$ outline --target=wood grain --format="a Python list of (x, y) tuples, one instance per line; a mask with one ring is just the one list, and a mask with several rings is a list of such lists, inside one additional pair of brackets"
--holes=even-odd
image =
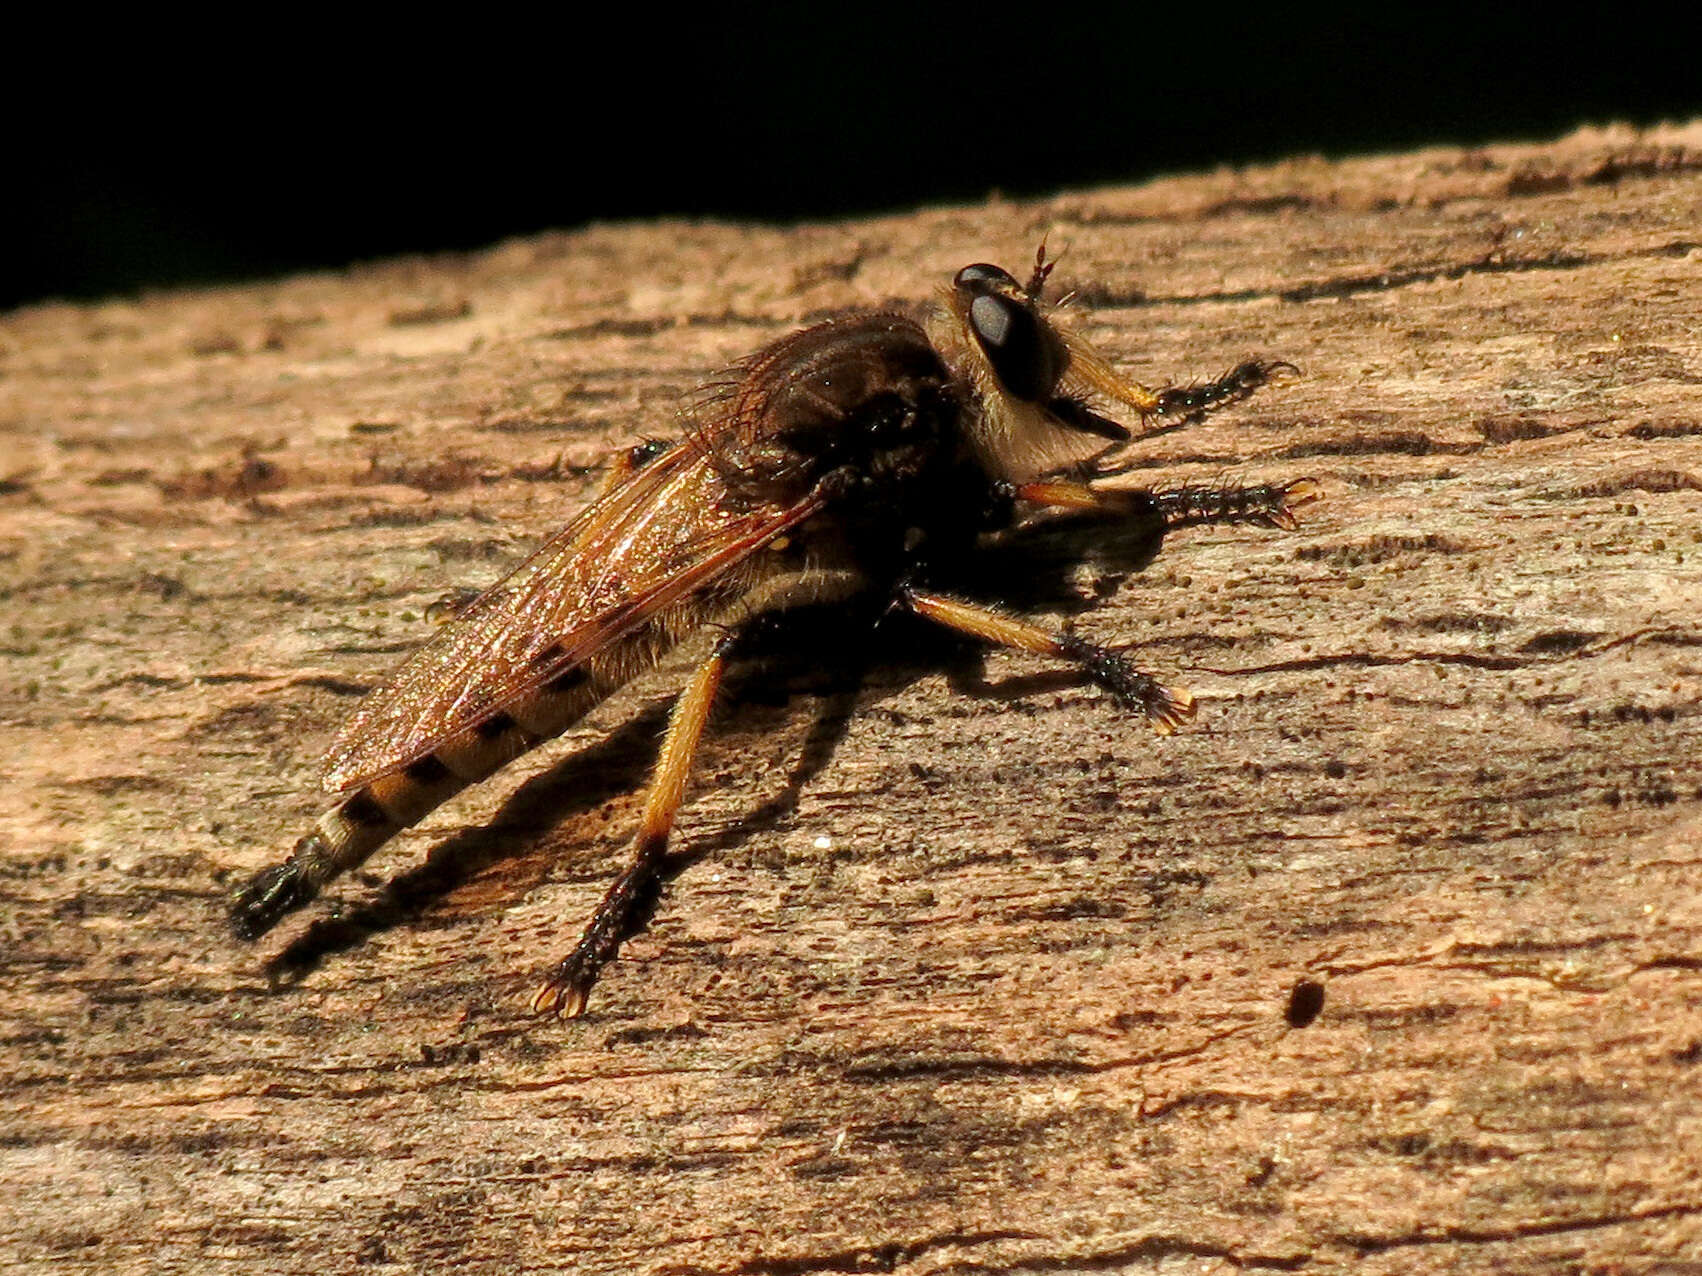
[[(574, 1271), (624, 1273), (1702, 1270), (1702, 124), (1645, 134), (1599, 129), (1550, 144), (1285, 164), (1060, 196), (778, 231), (684, 222), (615, 226), (269, 283), (28, 309), (0, 319), (0, 708), (7, 744), (0, 828), (6, 1005), (0, 1013), (0, 1252), (9, 1266), (70, 1272)], [(1136, 377), (1185, 382), (1254, 355), (1293, 360), (1305, 375), (1144, 449), (1140, 482), (1316, 477), (1328, 495), (1300, 531), (1178, 534), (1145, 566), (1119, 544), (1044, 537), (1007, 577), (1040, 614), (1120, 644), (1200, 697), (1199, 723), (1164, 741), (1034, 658), (851, 634), (772, 684), (752, 679), (717, 723), (679, 833), (696, 855), (576, 1024), (537, 1021), (524, 1008), (538, 970), (564, 951), (623, 856), (670, 683), (665, 676), (430, 821), (257, 952), (227, 938), (221, 900), (233, 881), (278, 857), (318, 811), (317, 756), (356, 696), (426, 632), (423, 607), (450, 586), (487, 583), (586, 501), (609, 449), (673, 429), (680, 396), (733, 359), (807, 319), (847, 305), (922, 301), (968, 260), (1024, 265), (1047, 230), (1086, 332)], [(1325, 994), (1310, 1026), (1290, 1027), (1290, 993), (1304, 979)]]

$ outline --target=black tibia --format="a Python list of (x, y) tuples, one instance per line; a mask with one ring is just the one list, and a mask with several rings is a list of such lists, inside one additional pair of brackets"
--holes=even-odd
[(1186, 690), (1169, 690), (1122, 655), (1068, 633), (1052, 632), (1005, 613), (940, 594), (928, 592), (905, 585), (898, 590), (897, 604), (929, 620), (985, 641), (1069, 661), (1126, 706), (1142, 712), (1160, 734), (1168, 734), (1195, 713), (1193, 697)]
[(622, 941), (654, 904), (660, 888), (660, 877), (668, 836), (641, 833), (635, 846), (634, 861), (619, 876), (606, 893), (570, 954), (553, 968), (531, 1003), (535, 1013), (554, 1013), (566, 1019), (581, 1016), (601, 968), (616, 959)]
[(533, 1011), (573, 1018), (582, 1014), (600, 969), (616, 958), (620, 944), (655, 899), (660, 883), (668, 840), (727, 661), (745, 635), (737, 632), (723, 639), (700, 667), (677, 699), (653, 775), (631, 863), (606, 894), (571, 953), (552, 969), (532, 1001)]
[(1314, 480), (1304, 478), (1281, 484), (1186, 486), (1151, 493), (1167, 529), (1210, 524), (1254, 523), (1288, 529), (1298, 526), (1294, 510), (1317, 499), (1321, 494)]
[(1134, 666), (1126, 657), (1108, 648), (1093, 644), (1072, 634), (1062, 634), (1058, 636), (1059, 655), (1077, 664), (1092, 681), (1109, 692), (1124, 706), (1142, 712), (1162, 734), (1168, 734), (1184, 721), (1195, 716), (1193, 696), (1184, 690), (1169, 690), (1150, 675)]
[(1297, 373), (1299, 369), (1284, 361), (1265, 361), (1251, 360), (1242, 363), (1221, 378), (1207, 384), (1165, 389), (1158, 393), (1158, 415), (1170, 417), (1185, 417), (1201, 416), (1222, 406), (1243, 400), (1268, 383), (1280, 372)]

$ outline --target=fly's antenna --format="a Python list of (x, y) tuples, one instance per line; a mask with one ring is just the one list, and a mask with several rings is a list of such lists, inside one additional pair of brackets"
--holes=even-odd
[(1059, 254), (1047, 261), (1047, 241), (1050, 232), (1046, 231), (1042, 238), (1036, 252), (1034, 269), (1024, 289), (1026, 295), (1031, 302), (1037, 303), (1047, 280), (1063, 254)]

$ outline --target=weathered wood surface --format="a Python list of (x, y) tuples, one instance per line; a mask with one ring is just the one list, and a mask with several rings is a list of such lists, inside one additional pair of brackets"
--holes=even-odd
[[(0, 322), (4, 1006), (0, 1069), (0, 1257), (62, 1271), (1012, 1272), (1194, 1270), (1702, 1270), (1702, 126), (1650, 135), (1591, 131), (1552, 145), (1283, 165), (1061, 197), (778, 232), (684, 224), (613, 227), (273, 283), (23, 311)], [(1305, 376), (1145, 449), (1151, 482), (1314, 475), (1328, 494), (1301, 531), (1177, 535), (1151, 565), (1037, 552), (1031, 575), (1058, 580), (1084, 634), (1128, 644), (1201, 697), (1197, 726), (1165, 741), (1031, 659), (874, 639), (874, 669), (853, 698), (846, 652), (825, 652), (784, 703), (751, 687), (721, 717), (681, 833), (699, 851), (577, 1023), (536, 1022), (523, 1008), (540, 966), (565, 948), (624, 854), (667, 680), (433, 819), (257, 952), (227, 937), (221, 900), (232, 881), (279, 856), (317, 810), (316, 756), (356, 695), (423, 634), (422, 607), (451, 584), (485, 583), (584, 502), (608, 448), (673, 429), (672, 404), (700, 378), (812, 315), (888, 299), (920, 301), (970, 259), (1022, 264), (1048, 228), (1091, 335), (1143, 379), (1194, 379), (1253, 354), (1293, 359)], [(1284, 1012), (1298, 979), (1326, 989), (1317, 1021), (1291, 1029)], [(269, 991), (262, 962), (283, 951), (302, 959), (292, 984)]]

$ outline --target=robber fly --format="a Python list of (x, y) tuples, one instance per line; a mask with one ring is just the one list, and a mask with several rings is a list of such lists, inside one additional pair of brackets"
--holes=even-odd
[(507, 577), (467, 606), (364, 701), (329, 749), (324, 785), (344, 795), (282, 863), (258, 873), (232, 897), (233, 931), (251, 941), (450, 797), (565, 729), (692, 632), (715, 625), (724, 633), (676, 699), (642, 814), (631, 863), (610, 888), (570, 954), (552, 969), (531, 1003), (535, 1012), (579, 1016), (594, 982), (659, 886), (668, 839), (724, 670), (759, 625), (786, 608), (883, 594), (893, 607), (983, 641), (1067, 661), (1164, 734), (1194, 715), (1193, 697), (1137, 668), (1123, 654), (933, 589), (928, 562), (1047, 508), (1148, 523), (1157, 532), (1191, 524), (1256, 523), (1292, 528), (1295, 508), (1318, 494), (1310, 482), (1139, 490), (1106, 487), (1119, 448), (1139, 436), (1101, 411), (1120, 404), (1156, 433), (1252, 394), (1290, 364), (1250, 360), (1212, 383), (1155, 392), (1117, 375), (1103, 357), (1059, 322), (1041, 294), (1052, 265), (1041, 248), (1026, 284), (992, 264), (960, 269), (925, 323), (893, 310), (851, 313), (787, 335), (743, 361), (689, 413), (680, 442), (644, 444), (621, 455), (595, 501)]

